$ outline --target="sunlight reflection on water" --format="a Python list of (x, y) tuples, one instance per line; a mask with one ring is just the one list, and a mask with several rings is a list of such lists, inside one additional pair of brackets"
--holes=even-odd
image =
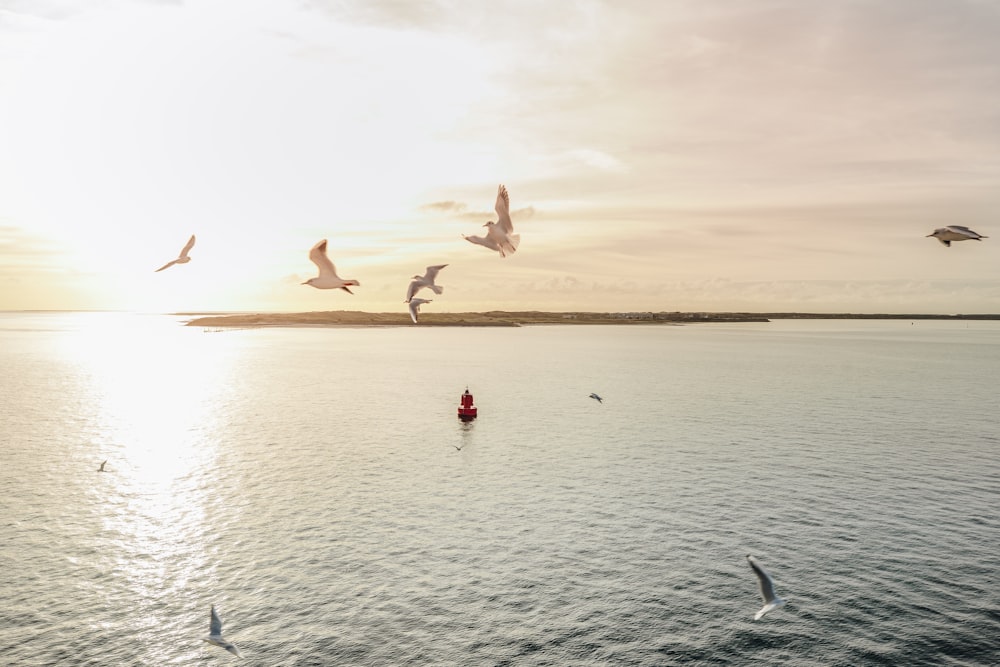
[[(216, 336), (191, 336), (192, 331), (162, 319), (122, 315), (105, 318), (85, 317), (79, 329), (59, 340), (60, 353), (77, 366), (94, 409), (92, 442), (109, 461), (101, 489), (107, 500), (101, 516), (104, 550), (117, 555), (104, 564), (111, 579), (124, 584), (124, 598), (145, 602), (130, 619), (141, 632), (152, 635), (174, 622), (169, 601), (183, 594), (193, 578), (213, 571), (212, 555), (218, 550), (209, 538), (213, 530), (208, 518), (206, 485), (212, 482), (204, 472), (211, 469), (220, 455), (218, 408), (232, 387), (241, 349)], [(161, 664), (171, 657), (151, 641), (143, 650), (148, 664)]]

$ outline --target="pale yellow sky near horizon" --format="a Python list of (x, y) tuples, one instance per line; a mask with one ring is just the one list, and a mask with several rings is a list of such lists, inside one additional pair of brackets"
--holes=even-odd
[[(774, 0), (481, 2), (124, 0), (0, 0), (0, 309), (120, 309), (153, 312), (228, 310), (400, 310), (409, 279), (429, 265), (448, 263), (437, 280), (446, 289), (422, 312), (488, 310), (707, 310), (853, 312), (1000, 312), (1000, 6), (976, 0)], [(491, 219), (497, 183), (507, 184), (521, 248), (507, 259), (460, 239)], [(362, 282), (353, 295), (299, 285), (316, 272), (306, 253), (322, 237), (341, 276)], [(925, 235), (947, 224), (962, 224), (995, 238), (945, 247)], [(198, 236), (191, 263), (154, 274), (193, 233)]]

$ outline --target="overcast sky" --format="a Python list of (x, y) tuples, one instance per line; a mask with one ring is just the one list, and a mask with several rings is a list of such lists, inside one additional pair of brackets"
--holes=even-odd
[[(988, 0), (532, 0), (506, 2), (375, 0), (124, 1), (0, 0), (0, 309), (259, 310), (401, 310), (409, 278), (431, 264), (450, 264), (437, 278), (446, 290), (423, 310), (700, 310), (1000, 313), (1000, 2)], [(499, 182), (508, 186), (520, 249), (505, 259), (460, 237), (484, 232)], [(299, 285), (316, 272), (307, 250), (323, 237), (341, 276), (362, 282), (353, 295)], [(993, 239), (943, 246), (925, 235), (948, 223), (965, 225)], [(154, 274), (193, 234), (198, 236), (191, 263)]]

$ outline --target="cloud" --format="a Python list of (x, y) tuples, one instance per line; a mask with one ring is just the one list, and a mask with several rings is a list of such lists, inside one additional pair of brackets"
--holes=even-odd
[(451, 23), (460, 12), (455, 10), (459, 8), (437, 0), (427, 0), (420, 2), (411, 2), (407, 0), (306, 0), (305, 7), (324, 12), (337, 19), (362, 24), (396, 28), (415, 28), (438, 29)]
[[(928, 299), (993, 298), (981, 281), (1000, 278), (991, 241), (947, 251), (923, 236), (942, 224), (965, 224), (992, 237), (1000, 174), (1000, 6), (975, 0), (875, 2), (847, 0), (554, 0), (548, 3), (513, 0), (497, 6), (448, 0), (306, 0), (302, 3), (245, 3), (238, 11), (218, 2), (194, 2), (172, 11), (120, 0), (99, 0), (82, 10), (69, 0), (0, 0), (0, 125), (19, 128), (0, 149), (0, 182), (9, 184), (4, 206), (24, 228), (44, 229), (92, 269), (120, 271), (134, 237), (163, 235), (181, 219), (197, 229), (200, 240), (241, 238), (219, 250), (241, 265), (251, 258), (263, 282), (312, 269), (304, 254), (316, 240), (329, 236), (332, 256), (367, 285), (382, 263), (387, 282), (434, 262), (476, 262), (464, 279), (469, 300), (485, 297), (481, 285), (494, 283), (508, 306), (520, 296), (504, 286), (513, 265), (534, 300), (656, 310), (660, 302), (733, 307), (740, 300), (788, 304), (798, 288), (804, 303), (877, 303), (881, 295), (865, 281), (960, 278), (974, 287), (954, 293), (937, 284), (925, 286)], [(491, 207), (497, 182), (508, 183), (522, 245), (516, 256), (496, 262), (458, 237), (497, 217)], [(21, 256), (0, 247), (0, 261), (62, 265), (55, 245)], [(884, 295), (921, 292), (892, 283)]]
[(0, 273), (14, 274), (26, 271), (63, 271), (58, 259), (65, 254), (54, 242), (44, 237), (37, 236), (15, 226), (0, 225)]
[(27, 17), (36, 19), (61, 20), (71, 17), (83, 11), (79, 3), (63, 0), (0, 0), (0, 16), (6, 14), (18, 17)]
[(608, 153), (592, 149), (575, 149), (567, 152), (566, 156), (587, 166), (595, 168), (604, 171), (618, 172), (626, 170), (626, 166), (619, 160)]
[(434, 202), (420, 206), (419, 210), (423, 212), (435, 212), (456, 213), (460, 213), (467, 209), (467, 205), (464, 203), (450, 200), (448, 201), (444, 201)]
[[(127, 4), (127, 0), (90, 0), (84, 3), (73, 0), (0, 0), (0, 28), (6, 23), (15, 26), (33, 25), (40, 28), (47, 21), (65, 21), (95, 11), (113, 11)], [(141, 4), (182, 6), (184, 0), (140, 0)]]
[[(497, 217), (496, 212), (492, 210), (488, 211), (483, 210), (479, 211), (464, 211), (456, 213), (456, 217), (463, 219), (472, 221), (487, 220), (495, 221)], [(528, 206), (517, 209), (511, 209), (510, 214), (512, 221), (521, 221), (529, 219), (535, 215), (536, 211), (533, 206)]]
[[(896, 164), (900, 169), (874, 169), (852, 176), (875, 188), (880, 184), (955, 172), (973, 160), (984, 160), (999, 147), (1000, 130), (995, 122), (1000, 84), (1000, 22), (997, 11), (984, 3), (825, 3), (771, 0), (746, 2), (660, 3), (655, 11), (640, 12), (638, 3), (587, 3), (601, 30), (591, 30), (582, 10), (573, 13), (560, 38), (528, 59), (515, 59), (503, 75), (503, 86), (516, 93), (498, 99), (496, 127), (515, 127), (514, 142), (541, 156), (562, 156), (565, 171), (574, 157), (584, 165), (611, 171), (625, 164), (644, 188), (662, 180), (683, 193), (714, 185), (717, 190), (744, 182), (771, 189), (776, 196), (795, 188), (817, 188), (849, 176), (840, 166), (865, 161)], [(541, 27), (526, 27), (529, 38), (541, 38)], [(551, 169), (553, 158), (542, 158), (539, 166)], [(580, 148), (580, 137), (587, 137), (589, 146)]]
[[(426, 204), (419, 206), (418, 210), (423, 213), (442, 213), (464, 220), (496, 219), (496, 214), (494, 210), (487, 211), (481, 210), (469, 211), (467, 203), (451, 200), (445, 200)], [(533, 205), (510, 210), (511, 220), (526, 220), (532, 218), (537, 211)]]
[(512, 220), (526, 220), (534, 217), (536, 210), (533, 206), (528, 206), (511, 210), (510, 213)]

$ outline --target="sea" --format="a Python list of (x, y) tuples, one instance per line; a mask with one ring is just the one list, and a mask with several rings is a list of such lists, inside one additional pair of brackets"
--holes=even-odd
[[(777, 320), (765, 323), (528, 326), (517, 328), (375, 327), (201, 329), (177, 314), (0, 313), (0, 666), (312, 665), (581, 665), (1000, 665), (1000, 321)], [(753, 621), (762, 601), (747, 553), (770, 572), (785, 606)], [(213, 605), (243, 660), (205, 642)], [(469, 388), (480, 415), (468, 424), (457, 419), (458, 397)]]

